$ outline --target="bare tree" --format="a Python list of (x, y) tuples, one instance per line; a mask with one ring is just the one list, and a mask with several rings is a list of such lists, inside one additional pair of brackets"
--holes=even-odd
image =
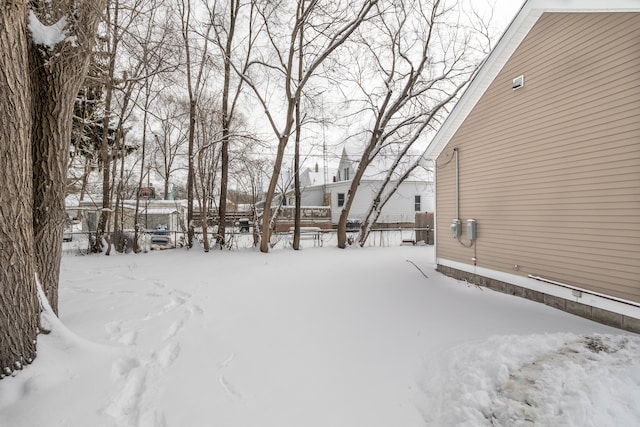
[(188, 144), (188, 175), (187, 180), (188, 206), (187, 210), (188, 236), (187, 245), (190, 249), (193, 245), (194, 230), (192, 226), (195, 177), (194, 149), (197, 115), (197, 110), (198, 98), (202, 89), (203, 79), (203, 75), (206, 66), (209, 60), (208, 47), (209, 35), (212, 26), (210, 23), (206, 25), (204, 40), (204, 44), (200, 51), (197, 73), (194, 80), (193, 72), (192, 49), (196, 49), (192, 40), (192, 7), (191, 0), (179, 0), (178, 4), (179, 12), (181, 19), (181, 30), (186, 58), (186, 70), (187, 88), (189, 100), (189, 121)]
[[(196, 169), (198, 180), (194, 188), (198, 199), (203, 241), (203, 248), (206, 253), (210, 250), (210, 244), (208, 236), (208, 227), (209, 213), (214, 211), (214, 195), (216, 191), (219, 165), (221, 154), (221, 147), (224, 138), (220, 129), (219, 113), (212, 102), (208, 102), (204, 99), (198, 111), (198, 120), (196, 156), (197, 160)], [(224, 223), (225, 217), (219, 217), (218, 229), (216, 233), (216, 240), (219, 241), (220, 226)], [(221, 231), (224, 232), (224, 226)]]
[[(134, 146), (125, 144), (129, 124), (139, 110), (143, 110), (143, 123), (148, 112), (148, 101), (144, 95), (150, 93), (146, 84), (159, 75), (174, 70), (176, 66), (176, 61), (168, 60), (170, 49), (165, 47), (167, 34), (166, 24), (157, 19), (161, 2), (157, 0), (115, 0), (109, 12), (110, 30), (107, 37), (108, 43), (109, 70), (106, 82), (106, 103), (104, 122), (114, 122), (115, 130), (112, 144), (105, 143), (104, 134), (101, 146), (101, 155), (103, 170), (103, 206), (94, 247), (94, 251), (101, 251), (102, 235), (110, 225), (108, 219), (111, 211), (121, 209), (120, 216), (113, 215), (113, 228), (118, 240), (117, 250), (121, 250), (121, 242), (123, 222), (120, 201), (125, 197), (127, 182), (131, 177), (126, 170), (125, 156), (133, 152)], [(108, 238), (106, 254), (110, 254), (112, 240)], [(143, 124), (143, 133), (147, 129)], [(115, 198), (115, 206), (111, 204)], [(115, 163), (116, 158), (121, 161)]]
[[(264, 28), (265, 43), (259, 55), (251, 61), (246, 73), (236, 69), (250, 88), (264, 111), (268, 122), (278, 142), (273, 172), (265, 199), (265, 213), (262, 220), (261, 252), (268, 252), (269, 248), (271, 225), (273, 218), (269, 213), (275, 194), (285, 151), (294, 128), (295, 107), (303, 92), (304, 87), (316, 73), (323, 62), (339, 47), (344, 44), (363, 21), (367, 19), (377, 0), (369, 0), (362, 2), (347, 0), (335, 2), (316, 0), (308, 2), (300, 0), (295, 2), (293, 10), (288, 9), (288, 3), (260, 3), (257, 10)], [(261, 84), (256, 78), (275, 74), (283, 84), (279, 89), (279, 94), (268, 92), (271, 86)], [(303, 25), (307, 28), (308, 38), (303, 52), (299, 50), (298, 40)], [(302, 56), (303, 70), (300, 78), (297, 71), (299, 65), (298, 56)], [(285, 26), (288, 18), (292, 25)]]
[(257, 209), (257, 205), (263, 194), (263, 180), (267, 170), (270, 165), (265, 158), (256, 156), (248, 156), (245, 152), (239, 151), (234, 162), (239, 168), (234, 175), (235, 181), (239, 189), (243, 190), (250, 195), (251, 212), (253, 237), (253, 246), (257, 246), (260, 240), (259, 231), (259, 213)]
[(28, 58), (28, 46), (26, 22), (27, 9), (23, 1), (0, 5), (0, 76), (0, 115), (5, 119), (0, 129), (0, 262), (2, 266), (0, 270), (0, 379), (31, 363), (36, 356), (36, 342), (39, 309), (36, 294), (32, 209), (31, 103)]
[(154, 133), (155, 143), (153, 153), (153, 168), (163, 181), (163, 197), (165, 200), (168, 196), (169, 188), (172, 176), (182, 165), (179, 164), (178, 160), (187, 154), (185, 149), (189, 139), (189, 104), (187, 101), (178, 99), (173, 96), (161, 96), (155, 114), (158, 120), (158, 130)]
[[(217, 243), (221, 249), (225, 246), (226, 226), (226, 213), (230, 164), (229, 147), (231, 140), (231, 129), (243, 84), (243, 80), (239, 78), (238, 82), (233, 82), (232, 63), (235, 59), (233, 54), (239, 50), (234, 44), (243, 3), (239, 0), (230, 0), (222, 6), (222, 2), (216, 2), (209, 12), (212, 24), (214, 22), (215, 40), (221, 52), (224, 65), (221, 111), (220, 115), (222, 128), (221, 155), (221, 167), (219, 209), (218, 215), (219, 219), (217, 238)], [(244, 58), (238, 67), (244, 73), (247, 68), (251, 50), (255, 41), (253, 30), (253, 20), (254, 2), (249, 2), (249, 23), (245, 39), (247, 44), (244, 51)], [(225, 11), (228, 17), (225, 21)]]
[(152, 82), (150, 79), (146, 79), (144, 83), (144, 89), (145, 93), (143, 111), (143, 117), (142, 126), (143, 132), (142, 136), (139, 174), (135, 197), (136, 202), (134, 212), (134, 228), (133, 249), (134, 253), (138, 253), (141, 251), (140, 244), (140, 223), (139, 219), (141, 191), (145, 177), (144, 173), (146, 165), (147, 136), (148, 126), (148, 117), (149, 107), (151, 100), (151, 90)]
[(109, 220), (111, 209), (111, 156), (109, 146), (109, 132), (112, 110), (112, 102), (115, 88), (116, 58), (123, 32), (127, 29), (125, 25), (122, 29), (119, 14), (120, 16), (120, 0), (113, 0), (109, 8), (107, 8), (106, 18), (108, 31), (105, 37), (106, 51), (108, 62), (105, 86), (105, 101), (103, 121), (103, 132), (100, 147), (100, 156), (102, 172), (102, 204), (96, 230), (95, 239), (90, 250), (95, 253), (100, 253), (103, 249), (103, 237), (108, 231)]
[(347, 219), (360, 182), (370, 164), (379, 156), (393, 157), (361, 228), (359, 243), (364, 244), (372, 224), (376, 222), (382, 208), (402, 181), (417, 167), (417, 160), (407, 166), (402, 160), (426, 130), (435, 129), (442, 114), (472, 77), (481, 59), (479, 53), (487, 49), (480, 44), (485, 39), (483, 34), (475, 33), (460, 23), (460, 10), (439, 0), (429, 3), (413, 0), (389, 2), (380, 10), (376, 20), (369, 22), (353, 48), (358, 53), (354, 55), (356, 72), (350, 82), (360, 90), (362, 108), (356, 115), (358, 121), (373, 124), (361, 134), (365, 136), (364, 148), (341, 212), (338, 227), (338, 247), (343, 248), (347, 245), (346, 231)]

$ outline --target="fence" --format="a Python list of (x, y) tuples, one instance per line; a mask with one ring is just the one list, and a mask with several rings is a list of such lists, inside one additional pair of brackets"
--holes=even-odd
[[(433, 230), (428, 228), (384, 228), (371, 230), (370, 234), (364, 247), (391, 247), (406, 244), (416, 245), (433, 243)], [(187, 241), (187, 233), (183, 231), (165, 231), (163, 235), (154, 230), (143, 230), (139, 236), (140, 247), (143, 251), (169, 249), (185, 246)], [(301, 246), (311, 246), (316, 247), (337, 245), (337, 233), (335, 229), (327, 229), (314, 228), (301, 235)], [(246, 249), (254, 246), (252, 228), (241, 232), (239, 227), (227, 228), (225, 239), (227, 249)], [(63, 242), (63, 253), (90, 253), (90, 244), (95, 238), (95, 232), (73, 232), (71, 242)], [(291, 246), (293, 234), (291, 230), (272, 233), (271, 240), (271, 248), (286, 248)], [(126, 252), (133, 250), (134, 231), (125, 231), (120, 238), (126, 240), (118, 246)], [(203, 235), (202, 231), (195, 231), (194, 236), (194, 245), (200, 247), (203, 243)], [(347, 236), (349, 243), (356, 244), (358, 231), (347, 231)], [(210, 246), (215, 246), (216, 233), (210, 231), (208, 235)], [(112, 243), (116, 245), (115, 239)]]

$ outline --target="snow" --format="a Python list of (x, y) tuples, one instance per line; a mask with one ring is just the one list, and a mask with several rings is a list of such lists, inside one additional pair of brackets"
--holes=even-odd
[(168, 250), (137, 255), (87, 256), (64, 254), (61, 273), (60, 322), (45, 311), (45, 324), (53, 332), (39, 337), (37, 360), (15, 376), (0, 381), (0, 426), (306, 426), (404, 426), (560, 425), (569, 426), (640, 425), (640, 336), (595, 323), (536, 303), (453, 280), (434, 271), (432, 246), (404, 246), (338, 249), (329, 242), (319, 249), (306, 242), (304, 250), (277, 249), (266, 255), (249, 248), (233, 251)]
[[(29, 21), (28, 28), (32, 34), (33, 42), (37, 45), (42, 45), (46, 46), (50, 49), (52, 49), (60, 42), (67, 40), (66, 28), (67, 24), (67, 18), (65, 15), (55, 23), (49, 26), (42, 24), (33, 11), (29, 10)], [(75, 38), (71, 37), (68, 40), (75, 44)]]

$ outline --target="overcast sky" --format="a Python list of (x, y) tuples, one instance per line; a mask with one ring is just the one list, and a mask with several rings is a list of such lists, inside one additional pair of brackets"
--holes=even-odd
[(504, 31), (524, 2), (523, 0), (495, 0), (495, 5), (494, 12), (496, 19), (496, 23), (500, 25), (503, 30)]

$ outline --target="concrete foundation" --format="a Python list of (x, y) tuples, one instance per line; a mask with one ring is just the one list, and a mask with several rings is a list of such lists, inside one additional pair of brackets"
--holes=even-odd
[(585, 318), (604, 324), (636, 333), (640, 333), (640, 319), (633, 318), (628, 316), (583, 304), (573, 301), (532, 290), (508, 283), (492, 279), (486, 277), (445, 266), (439, 264), (436, 270), (448, 276), (500, 292), (528, 299), (536, 302), (543, 303), (554, 308)]

